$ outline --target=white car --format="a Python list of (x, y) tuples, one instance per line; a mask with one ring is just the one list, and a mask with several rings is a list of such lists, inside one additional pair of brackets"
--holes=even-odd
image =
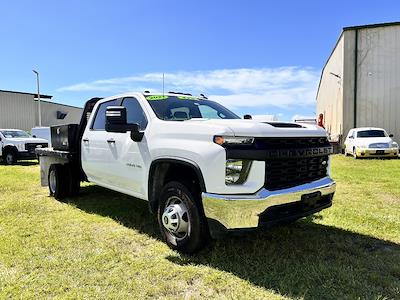
[(51, 127), (53, 149), (39, 149), (42, 185), (49, 187), (50, 194), (56, 198), (70, 197), (79, 193), (79, 180), (86, 180), (107, 188), (148, 201), (150, 211), (157, 215), (162, 236), (170, 247), (186, 252), (192, 252), (204, 246), (210, 233), (213, 237), (218, 231), (271, 225), (284, 221), (291, 221), (314, 213), (331, 206), (336, 184), (330, 177), (330, 155), (333, 151), (325, 131), (316, 125), (275, 122), (262, 122), (242, 119), (221, 105), (202, 96), (198, 97), (187, 94), (171, 92), (167, 94), (130, 93), (102, 99), (94, 98), (86, 103), (79, 126), (66, 125)]
[(399, 154), (399, 147), (397, 143), (392, 139), (393, 135), (388, 135), (386, 131), (382, 128), (366, 127), (361, 128), (356, 128), (350, 130), (345, 141), (345, 155), (353, 155), (354, 158), (367, 157), (390, 157), (397, 158)]
[(14, 129), (0, 129), (0, 156), (6, 164), (11, 165), (20, 160), (29, 160), (34, 159), (37, 157), (35, 153), (36, 148), (40, 147), (44, 148), (48, 146), (47, 140), (33, 137), (26, 132), (22, 130)]

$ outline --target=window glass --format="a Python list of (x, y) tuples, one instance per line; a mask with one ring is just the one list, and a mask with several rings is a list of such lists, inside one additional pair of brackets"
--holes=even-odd
[(182, 95), (182, 96), (149, 95), (145, 97), (159, 119), (171, 121), (182, 121), (194, 118), (224, 119), (241, 119), (237, 115), (230, 111), (226, 108), (216, 102), (191, 96)]
[(215, 119), (223, 118), (224, 120), (226, 117), (227, 116), (222, 113), (224, 112), (220, 112), (212, 107), (207, 105), (198, 105), (198, 109), (199, 109), (202, 116), (202, 118)]
[(147, 120), (144, 112), (140, 104), (136, 98), (130, 97), (128, 98), (124, 98), (122, 105), (126, 108), (127, 112), (127, 123), (130, 124), (138, 124), (140, 130), (144, 130), (146, 128), (147, 124)]
[(6, 138), (29, 138), (30, 136), (29, 134), (24, 131), (16, 130), (9, 130), (11, 131), (4, 130), (6, 131), (1, 131), (2, 135)]
[(362, 138), (368, 138), (381, 137), (385, 137), (387, 136), (385, 132), (382, 130), (366, 130), (364, 131), (360, 131), (357, 133), (357, 137)]
[(105, 130), (106, 110), (108, 106), (118, 106), (120, 103), (120, 99), (116, 99), (114, 100), (108, 101), (101, 104), (100, 105), (98, 109), (96, 114), (95, 119), (92, 125), (92, 129), (97, 130)]

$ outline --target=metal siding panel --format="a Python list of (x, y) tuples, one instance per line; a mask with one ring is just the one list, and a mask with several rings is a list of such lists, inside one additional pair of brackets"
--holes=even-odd
[(356, 35), (354, 30), (352, 31), (346, 31), (343, 33), (344, 39), (344, 48), (343, 67), (344, 71), (343, 78), (343, 128), (342, 130), (343, 136), (347, 136), (350, 129), (354, 127), (354, 89), (355, 81), (354, 83), (355, 69), (354, 67), (355, 63), (355, 39)]
[[(0, 92), (0, 128), (14, 128), (29, 131), (34, 127), (38, 125), (38, 118), (37, 101), (34, 101), (34, 96), (30, 95), (4, 92)], [(65, 106), (57, 103), (41, 102), (42, 118), (42, 126), (47, 126), (71, 123), (79, 123), (81, 115), (83, 110), (80, 108)], [(57, 119), (57, 111), (59, 110), (68, 113), (65, 119), (61, 120)]]
[(34, 97), (31, 95), (12, 93), (4, 92), (0, 92), (0, 128), (14, 128), (21, 129), (29, 131), (35, 124), (35, 116), (31, 113), (33, 110), (33, 101)]
[[(41, 102), (42, 118), (42, 126), (50, 126), (71, 123), (79, 123), (83, 109), (67, 106), (62, 105), (57, 103)], [(57, 111), (67, 112), (67, 116), (63, 119), (57, 119)], [(35, 101), (35, 107), (37, 107), (37, 101)]]
[[(343, 67), (344, 40), (342, 36), (338, 42), (335, 49), (329, 59), (322, 73), (319, 91), (317, 97), (317, 115), (323, 112), (325, 121), (325, 126), (327, 130), (334, 139), (341, 134), (342, 129), (343, 111), (343, 94), (342, 89)], [(331, 72), (340, 76), (340, 79), (331, 74)]]
[(399, 122), (397, 119), (400, 114), (400, 84), (398, 78), (400, 78), (400, 41), (399, 37), (400, 33), (400, 26), (391, 26), (389, 27), (373, 28), (360, 30), (359, 37), (358, 90), (357, 115), (359, 127), (364, 126), (373, 126), (385, 128), (389, 132), (394, 134), (396, 140), (400, 140), (400, 131)]

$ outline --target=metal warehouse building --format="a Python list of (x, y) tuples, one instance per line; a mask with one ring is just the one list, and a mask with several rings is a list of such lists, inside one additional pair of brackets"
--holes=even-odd
[(342, 28), (342, 32), (336, 44), (323, 69), (317, 94), (317, 115), (323, 114), (323, 120), (325, 127), (330, 134), (332, 140), (338, 140), (342, 142), (351, 128), (358, 127), (380, 127), (386, 129), (388, 133), (394, 134), (394, 139), (400, 141), (400, 22)]
[[(30, 131), (33, 127), (38, 126), (38, 107), (37, 94), (11, 91), (0, 90), (0, 128), (9, 128), (20, 129)], [(41, 95), (41, 106), (42, 126), (48, 126), (69, 123), (79, 123), (82, 112), (82, 108), (47, 101), (53, 97), (46, 95)]]

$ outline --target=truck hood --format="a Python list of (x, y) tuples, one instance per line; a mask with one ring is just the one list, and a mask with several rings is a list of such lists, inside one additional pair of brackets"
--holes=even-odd
[(326, 133), (324, 129), (318, 126), (310, 124), (302, 124), (286, 122), (262, 122), (254, 120), (234, 119), (225, 120), (221, 119), (191, 119), (183, 122), (192, 125), (198, 124), (201, 127), (206, 126), (213, 127), (226, 128), (226, 131), (231, 131), (236, 136), (263, 137), (279, 137), (302, 136), (326, 136)]
[(44, 139), (38, 138), (6, 138), (6, 141), (10, 143), (48, 143), (48, 141)]

